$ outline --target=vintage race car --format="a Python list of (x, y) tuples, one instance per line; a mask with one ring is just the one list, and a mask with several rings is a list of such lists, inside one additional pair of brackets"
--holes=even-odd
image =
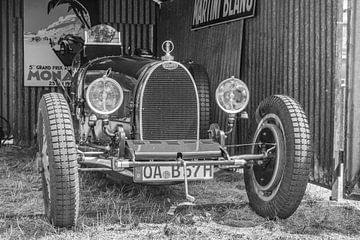
[[(188, 192), (188, 182), (214, 178), (214, 170), (219, 167), (244, 168), (244, 178), (250, 206), (261, 216), (269, 218), (286, 218), (293, 214), (301, 202), (307, 185), (311, 153), (310, 135), (307, 117), (298, 102), (287, 96), (279, 95), (271, 96), (262, 101), (256, 111), (257, 127), (252, 139), (248, 144), (252, 146), (248, 154), (231, 156), (225, 143), (226, 137), (230, 134), (242, 134), (232, 130), (238, 116), (246, 116), (244, 111), (248, 104), (250, 94), (245, 82), (231, 76), (218, 85), (214, 96), (218, 107), (227, 113), (228, 129), (221, 130), (217, 123), (210, 124), (211, 95), (209, 91), (209, 80), (205, 69), (195, 62), (176, 62), (171, 54), (174, 47), (171, 41), (165, 41), (162, 46), (165, 55), (159, 59), (147, 54), (140, 56), (124, 54), (120, 39), (120, 33), (110, 26), (98, 25), (87, 30), (82, 47), (72, 48), (69, 36), (59, 55), (72, 56), (72, 73), (73, 79), (71, 89), (62, 93), (50, 93), (43, 95), (39, 104), (37, 135), (39, 150), (36, 158), (42, 178), (45, 210), (47, 216), (54, 226), (67, 227), (76, 224), (79, 210), (79, 171), (100, 171), (109, 172), (121, 179), (130, 179), (136, 183), (153, 184), (163, 184), (184, 183), (186, 199), (193, 203), (194, 199)], [(78, 46), (79, 41), (73, 43)]]

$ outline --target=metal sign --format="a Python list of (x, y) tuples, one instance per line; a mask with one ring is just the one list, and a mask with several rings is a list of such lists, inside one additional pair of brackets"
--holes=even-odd
[(192, 30), (196, 30), (207, 27), (224, 23), (238, 20), (253, 17), (255, 14), (256, 0), (194, 0), (194, 9), (192, 26)]

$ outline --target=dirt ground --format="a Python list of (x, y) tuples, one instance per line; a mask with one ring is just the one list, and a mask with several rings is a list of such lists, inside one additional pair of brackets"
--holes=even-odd
[(219, 171), (212, 181), (192, 183), (189, 192), (196, 197), (196, 206), (177, 206), (173, 216), (167, 213), (171, 207), (185, 201), (183, 184), (170, 186), (117, 185), (107, 179), (102, 174), (88, 173), (81, 173), (81, 207), (78, 225), (71, 229), (61, 229), (52, 227), (43, 215), (43, 208), (40, 178), (36, 172), (33, 149), (24, 149), (17, 147), (1, 147), (0, 155), (0, 239), (138, 239), (360, 239), (360, 208), (357, 202), (336, 203), (328, 201), (330, 194), (328, 190), (314, 186), (310, 184), (301, 205), (294, 215), (285, 220), (267, 220), (256, 215), (250, 208), (248, 204), (242, 174), (226, 171)]

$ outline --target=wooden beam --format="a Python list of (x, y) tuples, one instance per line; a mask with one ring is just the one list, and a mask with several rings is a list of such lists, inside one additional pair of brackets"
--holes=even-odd
[(344, 165), (342, 157), (344, 152), (345, 140), (345, 123), (346, 91), (346, 59), (343, 59), (344, 35), (347, 31), (347, 20), (343, 13), (344, 8), (346, 8), (346, 2), (344, 5), (344, 0), (337, 1), (338, 7), (338, 19), (337, 30), (336, 53), (336, 66), (335, 89), (334, 122), (334, 144), (333, 151), (334, 163), (333, 182), (331, 200), (343, 201), (343, 171)]
[(348, 81), (347, 90), (348, 88), (347, 122), (346, 141), (347, 141), (345, 169), (346, 175), (346, 184), (348, 189), (351, 190), (359, 180), (360, 168), (360, 120), (360, 110), (359, 106), (360, 98), (360, 26), (360, 3), (355, 0), (351, 0), (351, 16), (350, 25), (349, 52)]

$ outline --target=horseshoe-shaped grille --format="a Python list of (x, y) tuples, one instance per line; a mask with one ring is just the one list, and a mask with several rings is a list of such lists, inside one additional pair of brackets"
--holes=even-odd
[(175, 69), (169, 70), (161, 64), (157, 66), (145, 81), (146, 81), (142, 95), (142, 107), (140, 111), (140, 116), (142, 124), (142, 139), (147, 140), (152, 140), (156, 139), (161, 140), (190, 139), (198, 139), (199, 117), (199, 113), (198, 96), (195, 84), (189, 72), (181, 64), (175, 63), (179, 66)]

